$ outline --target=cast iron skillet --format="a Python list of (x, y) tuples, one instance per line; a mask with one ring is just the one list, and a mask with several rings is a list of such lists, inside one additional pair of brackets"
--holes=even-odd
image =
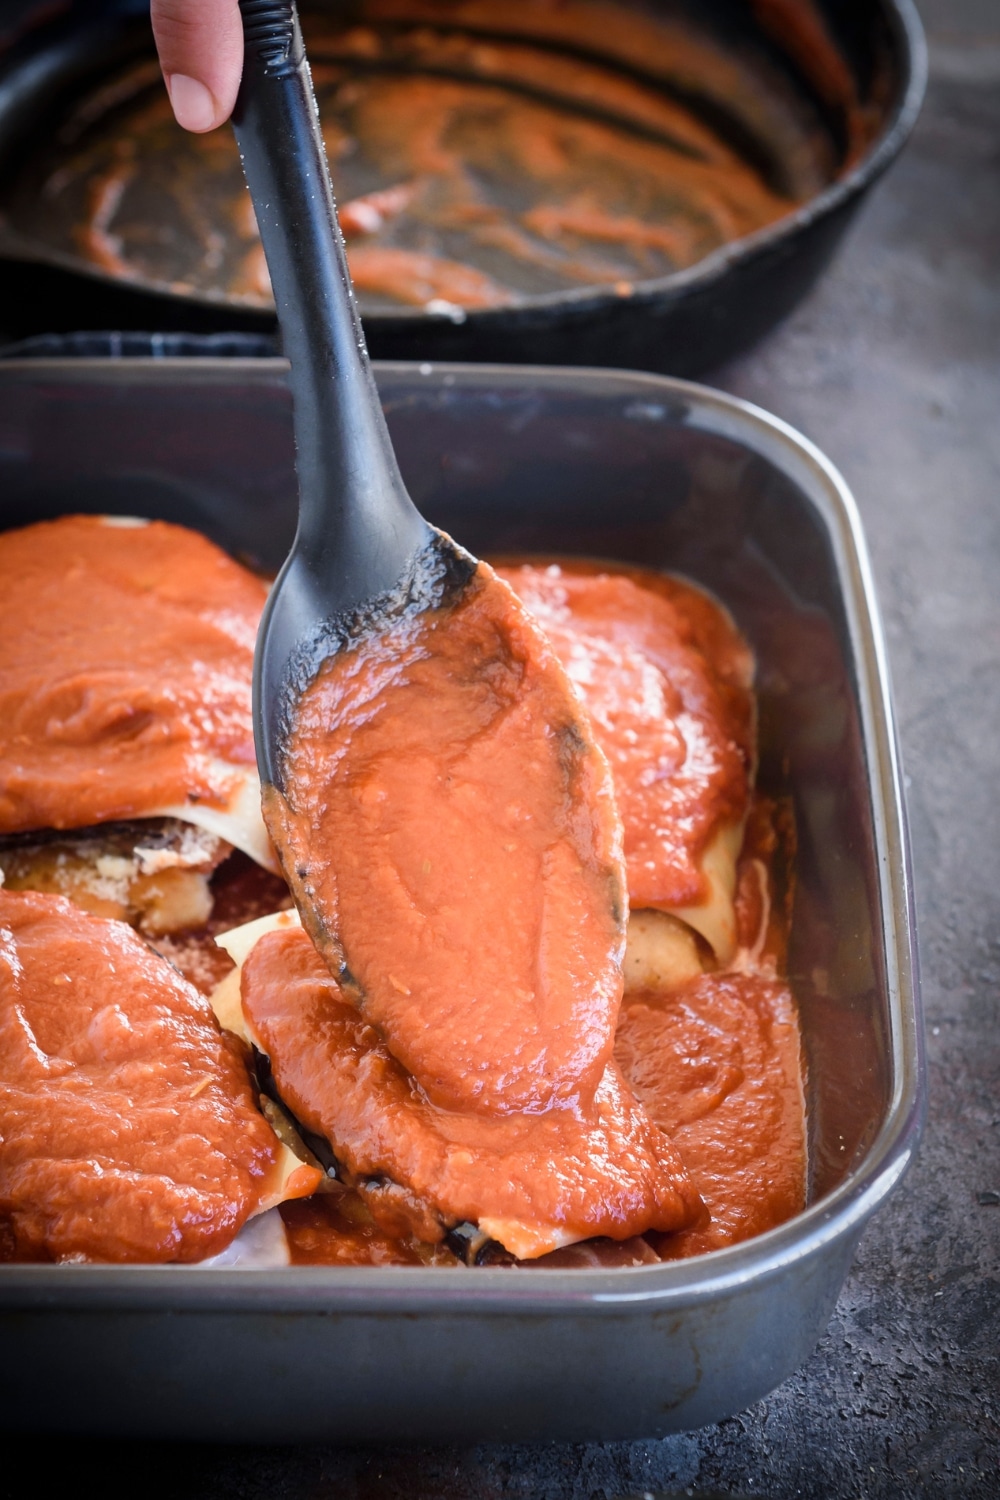
[[(637, 284), (633, 296), (623, 297), (602, 287), (587, 287), (529, 298), (517, 306), (469, 312), (462, 322), (416, 309), (368, 312), (364, 321), (370, 353), (376, 358), (613, 365), (685, 375), (703, 372), (751, 344), (794, 307), (826, 266), (862, 198), (902, 147), (919, 110), (927, 77), (924, 37), (912, 0), (816, 0), (865, 100), (880, 99), (881, 127), (856, 163), (826, 189), (779, 221), (716, 251), (690, 268)], [(267, 335), (276, 328), (273, 315), (189, 296), (161, 294), (102, 275), (54, 264), (40, 251), (6, 265), (0, 287), (0, 333), (11, 339), (74, 329), (155, 329), (211, 333), (243, 331)], [(137, 0), (93, 0), (52, 25), (37, 29), (9, 53), (0, 70), (0, 176), (11, 167), (29, 134), (43, 128), (66, 101), (151, 45), (147, 21), (136, 17)], [(752, 35), (751, 0), (698, 0), (699, 24)], [(826, 103), (791, 60), (782, 64), (815, 106), (835, 145), (842, 147), (843, 124), (835, 104)]]

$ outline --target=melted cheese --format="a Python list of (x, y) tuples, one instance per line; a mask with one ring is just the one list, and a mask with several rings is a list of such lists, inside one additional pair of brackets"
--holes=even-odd
[(744, 822), (723, 827), (713, 834), (701, 857), (700, 870), (708, 891), (707, 899), (693, 906), (669, 908), (669, 914), (684, 922), (702, 936), (712, 948), (719, 963), (724, 966), (730, 963), (736, 953), (737, 941), (737, 926), (734, 902), (736, 883), (736, 864), (743, 841)]
[(218, 935), (215, 941), (233, 960), (237, 967), (220, 982), (210, 996), (210, 1002), (221, 1026), (262, 1051), (248, 1026), (243, 1010), (240, 989), (240, 976), (243, 963), (261, 937), (270, 932), (302, 926), (296, 910), (283, 910), (257, 919)]

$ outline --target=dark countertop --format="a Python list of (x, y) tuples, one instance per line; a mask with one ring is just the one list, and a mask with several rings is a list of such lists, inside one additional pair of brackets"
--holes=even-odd
[[(651, 1443), (448, 1450), (231, 1449), (30, 1441), (32, 1473), (42, 1452), (50, 1480), (93, 1481), (105, 1492), (182, 1496), (195, 1500), (603, 1500), (655, 1491), (696, 1496), (761, 1496), (771, 1500), (922, 1500), (1000, 1496), (1000, 1206), (1000, 1130), (1000, 826), (997, 786), (1000, 770), (1000, 24), (998, 0), (924, 0), (933, 45), (931, 91), (914, 140), (868, 204), (832, 271), (798, 313), (754, 352), (718, 373), (714, 382), (775, 412), (816, 440), (840, 467), (858, 498), (870, 541), (890, 648), (909, 798), (931, 1075), (930, 1119), (921, 1158), (892, 1202), (868, 1230), (830, 1327), (807, 1366), (766, 1400), (717, 1426)], [(7, 1443), (1, 1494), (13, 1495), (18, 1443)]]

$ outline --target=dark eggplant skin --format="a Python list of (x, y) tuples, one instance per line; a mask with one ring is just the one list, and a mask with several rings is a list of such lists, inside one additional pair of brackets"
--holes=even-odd
[[(253, 1075), (261, 1096), (275, 1108), (287, 1129), (278, 1133), (283, 1137), (288, 1134), (290, 1147), (312, 1165), (320, 1166), (327, 1177), (327, 1186), (321, 1185), (318, 1192), (352, 1186), (363, 1195), (366, 1185), (380, 1186), (375, 1180), (352, 1180), (327, 1139), (306, 1128), (282, 1099), (277, 1089), (269, 1059), (255, 1047), (252, 1053)], [(471, 1267), (482, 1264), (511, 1264), (513, 1258), (472, 1223), (465, 1222), (449, 1226), (442, 1225), (444, 1243), (460, 1263)]]
[(331, 1181), (344, 1183), (344, 1170), (337, 1158), (328, 1140), (305, 1127), (280, 1096), (273, 1075), (269, 1058), (253, 1046), (252, 1053), (252, 1073), (259, 1093), (273, 1104), (304, 1149), (303, 1158), (311, 1157), (316, 1164), (321, 1167)]
[[(459, 1260), (470, 1266), (486, 1263), (484, 1259), (493, 1250), (510, 1260), (514, 1259), (475, 1225), (466, 1221), (455, 1226), (445, 1235), (445, 1242)], [(492, 1261), (488, 1263), (500, 1263)]]
[[(878, 95), (882, 126), (857, 160), (824, 190), (785, 218), (714, 253), (692, 267), (652, 281), (638, 281), (629, 297), (595, 287), (527, 299), (522, 305), (467, 312), (462, 322), (424, 310), (373, 311), (363, 319), (369, 350), (375, 359), (610, 366), (693, 376), (746, 349), (791, 311), (824, 271), (863, 198), (901, 149), (918, 115), (926, 81), (926, 46), (912, 0), (817, 0), (863, 97)], [(46, 260), (43, 255), (2, 247), (0, 253), (8, 258), (0, 291), (0, 326), (11, 340), (72, 330), (149, 330), (211, 334), (242, 332), (275, 339), (273, 315), (180, 293), (168, 295)], [(148, 23), (137, 18), (135, 0), (107, 0), (103, 6), (78, 8), (25, 36), (0, 64), (0, 179), (31, 132), (38, 130), (65, 99), (149, 47)], [(709, 27), (753, 26), (744, 0), (699, 0), (699, 23)], [(837, 116), (812, 89), (812, 101), (836, 141)], [(796, 82), (809, 94), (811, 87), (800, 74)]]

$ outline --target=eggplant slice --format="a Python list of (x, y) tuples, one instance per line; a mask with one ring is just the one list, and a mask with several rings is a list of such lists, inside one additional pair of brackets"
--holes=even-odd
[(178, 819), (166, 817), (113, 823), (74, 830), (42, 830), (0, 838), (0, 871), (5, 889), (62, 895), (93, 915), (125, 921), (151, 938), (204, 926), (211, 914), (213, 902), (209, 879), (233, 847), (217, 835)]

